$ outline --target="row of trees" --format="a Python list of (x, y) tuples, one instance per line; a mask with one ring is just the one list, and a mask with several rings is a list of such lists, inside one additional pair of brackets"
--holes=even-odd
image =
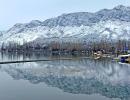
[(77, 52), (86, 51), (91, 51), (89, 52), (95, 51), (93, 52), (99, 51), (103, 51), (105, 53), (121, 53), (125, 52), (130, 49), (130, 41), (120, 40), (116, 42), (108, 42), (101, 40), (103, 41), (97, 42), (90, 42), (82, 41), (70, 42), (66, 42), (68, 41), (64, 42), (53, 41), (46, 43), (35, 43), (37, 42), (24, 43), (24, 45), (20, 45), (19, 43), (10, 42), (8, 45), (4, 43), (3, 43), (1, 47), (1, 51), (24, 51), (22, 52), (27, 51), (53, 51), (51, 52), (56, 51), (79, 51)]

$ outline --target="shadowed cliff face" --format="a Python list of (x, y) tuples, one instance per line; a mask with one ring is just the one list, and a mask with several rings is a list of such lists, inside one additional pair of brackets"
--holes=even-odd
[(27, 63), (19, 64), (0, 65), (1, 69), (1, 71), (5, 71), (6, 72), (15, 79), (17, 80), (21, 79), (26, 80), (33, 84), (37, 84), (43, 82), (48, 85), (54, 87), (58, 88), (66, 92), (74, 94), (89, 94), (87, 95), (94, 94), (99, 94), (103, 96), (105, 96), (109, 98), (117, 98), (125, 100), (129, 100), (130, 98), (130, 65), (121, 65), (117, 63), (107, 60), (101, 60), (101, 61), (86, 59), (81, 59), (79, 60), (63, 61), (63, 60), (48, 62)]

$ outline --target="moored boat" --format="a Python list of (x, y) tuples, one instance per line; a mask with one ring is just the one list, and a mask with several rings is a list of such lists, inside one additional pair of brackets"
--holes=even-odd
[(119, 62), (124, 63), (130, 63), (130, 54), (126, 55), (120, 55), (118, 56)]

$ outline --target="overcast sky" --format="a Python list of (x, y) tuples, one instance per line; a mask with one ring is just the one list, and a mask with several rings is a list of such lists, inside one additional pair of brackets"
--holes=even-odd
[(0, 0), (0, 30), (6, 30), (11, 27), (16, 23), (26, 23), (31, 21), (32, 20), (42, 20), (42, 21), (49, 18), (54, 17), (55, 17), (64, 13), (77, 12), (95, 12), (101, 9), (106, 8), (113, 8), (114, 6), (121, 5), (130, 6), (130, 0)]

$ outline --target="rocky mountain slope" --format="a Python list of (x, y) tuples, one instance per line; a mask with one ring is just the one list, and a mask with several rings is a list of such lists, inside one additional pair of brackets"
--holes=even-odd
[(2, 35), (0, 35), (0, 44), (4, 43), (5, 44), (9, 44), (10, 42), (22, 44), (34, 41), (37, 42), (37, 41), (45, 43), (56, 40), (61, 41), (68, 41), (73, 42), (78, 40), (79, 41), (87, 41), (85, 42), (92, 41), (98, 41), (102, 40), (109, 41), (114, 41), (122, 39), (129, 40), (130, 38), (130, 7), (126, 7), (121, 5), (118, 6), (112, 9), (103, 9), (97, 12), (93, 13), (85, 12), (81, 12), (66, 14), (64, 14), (55, 18), (48, 19), (42, 22), (37, 20), (34, 20), (29, 23), (21, 24), (16, 24)]

